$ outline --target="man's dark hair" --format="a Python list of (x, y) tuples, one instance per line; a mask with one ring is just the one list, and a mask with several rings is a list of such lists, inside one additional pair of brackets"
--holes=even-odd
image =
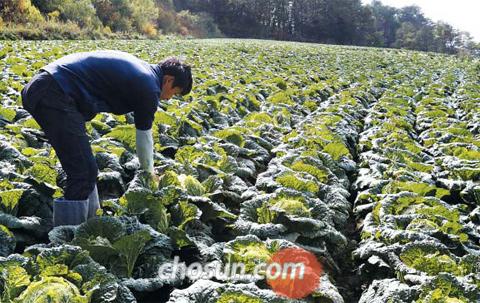
[(174, 76), (175, 78), (173, 85), (173, 87), (180, 87), (182, 90), (181, 94), (186, 95), (190, 93), (192, 89), (192, 75), (190, 66), (181, 62), (178, 58), (172, 57), (166, 59), (159, 64), (160, 68), (161, 68), (164, 75)]

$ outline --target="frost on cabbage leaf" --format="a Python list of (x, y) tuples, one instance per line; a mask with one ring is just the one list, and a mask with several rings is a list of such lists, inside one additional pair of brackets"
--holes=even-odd
[(168, 303), (180, 302), (191, 303), (224, 303), (228, 302), (243, 303), (270, 303), (284, 303), (288, 302), (299, 303), (304, 301), (288, 299), (277, 296), (273, 291), (261, 289), (253, 284), (223, 284), (207, 280), (199, 280), (189, 287), (189, 288), (181, 290), (174, 290), (171, 295)]
[(0, 225), (0, 256), (6, 257), (14, 252), (14, 251), (16, 244), (15, 238), (12, 232), (6, 227), (2, 225)]
[(169, 303), (179, 302), (192, 303), (288, 303), (326, 302), (335, 303), (344, 303), (343, 299), (329, 280), (327, 276), (324, 276), (321, 283), (323, 286), (315, 291), (312, 296), (305, 299), (289, 299), (279, 295), (270, 289), (263, 289), (252, 283), (247, 284), (241, 283), (223, 283), (207, 280), (198, 280), (189, 287), (185, 289), (178, 289), (173, 291), (168, 302)]

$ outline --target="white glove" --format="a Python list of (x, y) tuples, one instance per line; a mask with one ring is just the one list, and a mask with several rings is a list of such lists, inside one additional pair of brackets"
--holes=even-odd
[(153, 138), (151, 129), (147, 130), (142, 130), (136, 129), (136, 150), (139, 161), (142, 169), (147, 171), (153, 174), (154, 170), (153, 155)]

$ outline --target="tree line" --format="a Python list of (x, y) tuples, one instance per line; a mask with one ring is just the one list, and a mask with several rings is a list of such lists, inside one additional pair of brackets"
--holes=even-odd
[(66, 24), (79, 30), (101, 36), (118, 33), (137, 33), (152, 37), (162, 34), (172, 33), (197, 37), (215, 37), (222, 36), (242, 38), (254, 38), (382, 47), (400, 48), (447, 53), (471, 52), (478, 53), (480, 47), (467, 32), (461, 31), (444, 22), (435, 22), (425, 16), (419, 7), (415, 6), (396, 8), (384, 5), (378, 0), (364, 6), (360, 0), (1, 0), (0, 5), (0, 27), (12, 28), (34, 24), (37, 29), (39, 24)]
[(460, 51), (473, 51), (479, 46), (473, 42), (471, 34), (456, 29), (444, 22), (434, 22), (425, 16), (418, 6), (409, 6), (402, 8), (396, 8), (384, 5), (379, 1), (374, 1), (370, 4), (364, 6), (360, 0), (204, 0), (173, 0), (177, 9), (195, 12), (206, 12), (211, 15), (222, 32), (228, 36), (244, 38), (248, 37), (326, 43), (401, 48), (448, 53), (456, 53)]
[(186, 10), (177, 10), (172, 0), (0, 0), (0, 39), (57, 39), (138, 38), (153, 38), (165, 34), (177, 34), (185, 36), (202, 37), (214, 37), (223, 36), (210, 15), (206, 13), (198, 12), (193, 14)]

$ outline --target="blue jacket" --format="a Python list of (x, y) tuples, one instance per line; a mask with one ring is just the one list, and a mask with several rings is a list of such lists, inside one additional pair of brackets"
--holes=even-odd
[(42, 68), (53, 76), (65, 93), (75, 100), (78, 108), (87, 121), (93, 119), (98, 112), (108, 112), (119, 115), (134, 112), (136, 129), (147, 130), (151, 129), (161, 92), (163, 75), (161, 68), (157, 65), (148, 63), (130, 54), (124, 52), (111, 50), (105, 50), (72, 54), (61, 58)]

